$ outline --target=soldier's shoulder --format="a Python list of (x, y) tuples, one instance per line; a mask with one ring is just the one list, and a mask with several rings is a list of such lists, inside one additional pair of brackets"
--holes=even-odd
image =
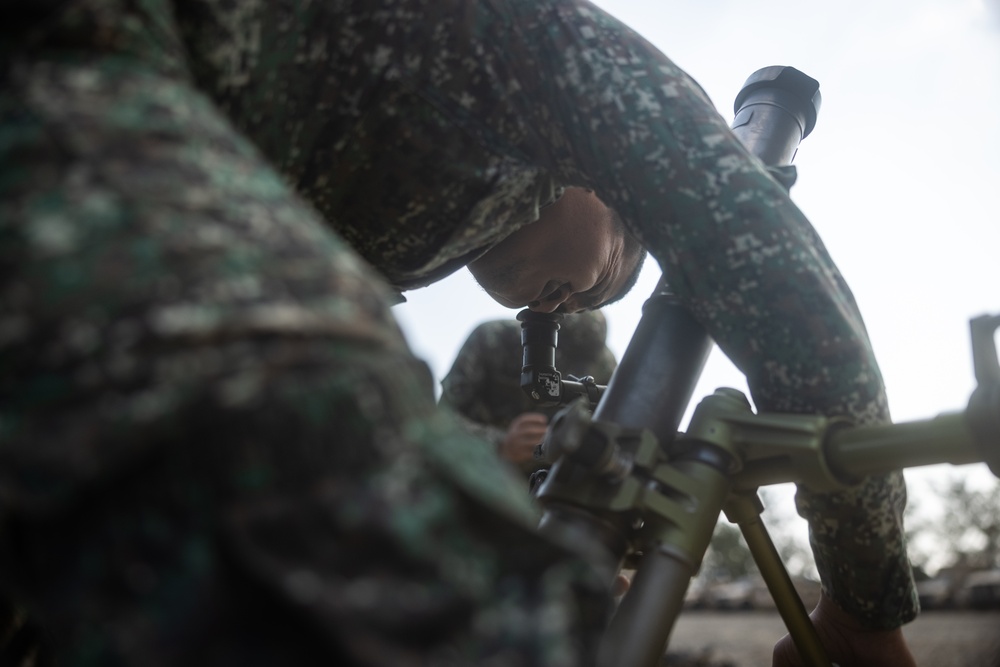
[(519, 341), (520, 337), (520, 323), (515, 320), (491, 320), (480, 324), (475, 327), (470, 335), (470, 339), (509, 339), (513, 338)]

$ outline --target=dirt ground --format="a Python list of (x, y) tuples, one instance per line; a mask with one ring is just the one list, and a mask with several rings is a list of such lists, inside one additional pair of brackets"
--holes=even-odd
[[(776, 612), (761, 611), (743, 612), (728, 612), (687, 611), (682, 615), (673, 631), (668, 654), (678, 653), (701, 658), (705, 664), (719, 665), (729, 663), (727, 667), (770, 667), (772, 646), (785, 632), (781, 619)], [(928, 612), (921, 613), (917, 620), (904, 627), (904, 633), (920, 667), (1000, 667), (1000, 612)]]

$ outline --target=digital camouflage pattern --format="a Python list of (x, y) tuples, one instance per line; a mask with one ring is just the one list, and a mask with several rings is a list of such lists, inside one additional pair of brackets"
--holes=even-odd
[[(551, 417), (562, 408), (539, 406), (520, 389), (520, 376), (523, 358), (521, 339), (521, 322), (511, 319), (485, 322), (475, 328), (462, 345), (448, 373), (442, 381), (441, 404), (446, 405), (460, 415), (471, 430), (499, 448), (511, 421), (524, 412), (539, 412)], [(607, 322), (600, 310), (561, 316), (556, 352), (556, 367), (564, 378), (592, 376), (598, 384), (606, 385), (617, 365), (613, 354), (606, 344)], [(541, 466), (536, 461), (523, 466), (528, 473)]]
[[(536, 216), (566, 185), (593, 187), (660, 262), (672, 288), (745, 374), (759, 410), (846, 415), (864, 423), (889, 419), (882, 383), (854, 298), (812, 228), (778, 183), (739, 145), (698, 85), (636, 34), (581, 0), (288, 0), (49, 0), (0, 8), (0, 545), (1, 585), (44, 621), (65, 664), (205, 664), (587, 665), (606, 612), (606, 590), (584, 566), (550, 543), (528, 539), (534, 511), (516, 483), (433, 402), (429, 372), (409, 351), (387, 307), (397, 289), (426, 284), (454, 270)], [(874, 628), (896, 627), (917, 612), (900, 523), (906, 490), (899, 474), (872, 479), (838, 495), (798, 492), (825, 585), (836, 601)]]

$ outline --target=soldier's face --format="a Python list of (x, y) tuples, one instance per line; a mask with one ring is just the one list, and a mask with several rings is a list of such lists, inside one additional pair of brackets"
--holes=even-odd
[(539, 220), (513, 233), (469, 266), (470, 272), (489, 295), (502, 305), (512, 308), (528, 308), (542, 312), (575, 312), (597, 306), (618, 294), (628, 280), (638, 260), (624, 257), (624, 231), (615, 223), (611, 212), (595, 194), (581, 188), (568, 188), (559, 200), (542, 210)]

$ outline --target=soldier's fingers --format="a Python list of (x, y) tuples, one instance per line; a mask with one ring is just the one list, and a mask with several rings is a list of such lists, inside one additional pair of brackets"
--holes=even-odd
[(548, 421), (548, 417), (541, 413), (531, 412), (527, 412), (519, 415), (515, 418), (514, 422), (525, 423), (543, 424), (547, 425)]

